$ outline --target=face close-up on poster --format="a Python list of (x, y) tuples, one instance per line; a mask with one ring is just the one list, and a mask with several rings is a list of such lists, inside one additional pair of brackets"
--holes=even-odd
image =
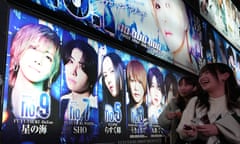
[(10, 9), (8, 32), (8, 40), (5, 79), (3, 102), (2, 130), (3, 140), (3, 144), (14, 143), (66, 143), (75, 144), (84, 143), (107, 142), (152, 142), (161, 141), (168, 132), (158, 124), (157, 119), (167, 103), (168, 96), (165, 91), (165, 77), (167, 70), (126, 52), (121, 51), (103, 43), (93, 40), (71, 31), (64, 29), (57, 25), (30, 15), (22, 11), (15, 9)]
[(163, 131), (162, 127), (159, 125), (158, 120), (159, 117), (163, 110), (166, 103), (165, 102), (166, 97), (164, 81), (164, 72), (160, 68), (156, 66), (152, 66), (152, 67), (148, 69), (147, 75), (148, 93), (148, 116), (149, 124), (151, 135), (151, 137), (160, 137)]
[(98, 111), (96, 90), (95, 85), (98, 75), (97, 68), (98, 70), (97, 44), (93, 46), (89, 44), (88, 39), (69, 31), (67, 31), (58, 26), (37, 18), (15, 9), (10, 9), (8, 33), (8, 41), (6, 65), (6, 70), (3, 100), (3, 110), (1, 131), (3, 144), (14, 143), (82, 143), (93, 141), (98, 133)]
[[(236, 77), (238, 83), (240, 86), (240, 54), (231, 42), (227, 41), (212, 24), (194, 12), (191, 7), (185, 4), (183, 0), (74, 0), (33, 0), (25, 5), (39, 6), (33, 11), (29, 11), (19, 3), (18, 7), (12, 3), (7, 9), (8, 15), (6, 25), (6, 43), (4, 54), (6, 58), (4, 62), (5, 73), (3, 77), (2, 90), (2, 112), (1, 135), (0, 144), (63, 144), (108, 143), (164, 143), (169, 133), (169, 129), (160, 124), (159, 117), (170, 102), (178, 96), (178, 81), (182, 75), (196, 75), (203, 66), (208, 63), (224, 63), (230, 66)], [(207, 18), (213, 17), (219, 20), (219, 27), (227, 31), (235, 30), (234, 25), (228, 26), (219, 18), (223, 11), (210, 16), (209, 12), (219, 6), (211, 4), (215, 7), (201, 7), (201, 14), (205, 14)], [(46, 16), (46, 11), (55, 14), (60, 17)], [(223, 5), (232, 7), (228, 0), (223, 0)], [(232, 38), (236, 37), (236, 32), (231, 32)], [(199, 0), (199, 4), (205, 4), (204, 0)], [(36, 11), (43, 7), (42, 13)], [(234, 22), (225, 17), (229, 23)]]
[(103, 141), (107, 139), (113, 141), (117, 140), (114, 138), (118, 137), (119, 140), (123, 140), (125, 135), (126, 116), (125, 111), (125, 106), (126, 108), (125, 101), (125, 65), (123, 59), (125, 58), (124, 54), (119, 51), (110, 48), (103, 44), (99, 49), (98, 57), (100, 62), (99, 66), (100, 76), (98, 88), (99, 96), (99, 107), (101, 110), (99, 117), (100, 117), (101, 133), (105, 136), (101, 137)]
[(75, 21), (93, 28), (101, 32), (106, 35), (110, 36), (125, 43), (129, 43), (134, 46), (135, 49), (142, 52), (150, 54), (156, 57), (192, 72), (198, 72), (199, 68), (198, 59), (199, 56), (191, 53), (192, 49), (197, 49), (201, 52), (201, 48), (199, 47), (200, 39), (197, 35), (198, 31), (194, 26), (197, 22), (193, 17), (194, 15), (192, 10), (188, 7), (185, 4), (182, 0), (175, 0), (171, 1), (165, 0), (149, 0), (145, 1), (137, 0), (130, 1), (126, 0), (95, 0), (89, 1), (85, 0), (81, 1), (77, 1), (59, 0), (53, 3), (50, 3), (44, 0), (41, 0), (35, 3), (57, 12), (62, 12), (68, 15), (68, 17)]
[(97, 53), (93, 47), (85, 40), (82, 39), (68, 40), (62, 48), (61, 54), (63, 61), (63, 76), (62, 80), (66, 85), (66, 90), (62, 89), (60, 101), (61, 117), (64, 121), (63, 125), (62, 130), (61, 140), (68, 143), (77, 143), (92, 142), (96, 137), (98, 133), (98, 108), (97, 95), (94, 88), (96, 83), (98, 74), (97, 72), (98, 66), (98, 62)]
[(127, 110), (128, 130), (128, 134), (130, 138), (141, 138), (148, 137), (148, 133), (149, 127), (148, 123), (148, 119), (147, 102), (146, 104), (147, 96), (147, 73), (143, 63), (139, 60), (137, 59), (133, 59), (128, 62), (126, 69), (127, 88), (129, 101), (127, 105)]
[(231, 0), (198, 0), (199, 10), (200, 14), (222, 34), (226, 37), (225, 38), (229, 40), (235, 47), (239, 48), (240, 46), (239, 42), (240, 38), (239, 28), (240, 24), (240, 12)]
[(6, 71), (3, 101), (3, 113), (2, 126), (1, 130), (3, 135), (3, 143), (19, 143), (27, 141), (32, 142), (47, 142), (47, 139), (52, 142), (57, 142), (60, 132), (60, 128), (61, 122), (58, 118), (58, 101), (54, 96), (50, 94), (50, 87), (56, 78), (58, 73), (60, 62), (60, 57), (59, 53), (60, 49), (60, 39), (57, 33), (48, 26), (41, 24), (40, 20), (32, 17), (12, 8), (9, 15), (8, 44), (6, 66)]

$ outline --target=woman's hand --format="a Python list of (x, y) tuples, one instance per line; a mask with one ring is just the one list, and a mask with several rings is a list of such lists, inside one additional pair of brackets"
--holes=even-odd
[(182, 113), (179, 111), (175, 111), (177, 112), (168, 112), (166, 113), (167, 119), (171, 120), (175, 118), (179, 118), (180, 120)]
[(180, 119), (182, 115), (182, 112), (178, 111), (176, 112), (174, 113), (176, 113), (176, 117)]
[(175, 118), (177, 116), (176, 113), (177, 112), (167, 112), (166, 115), (167, 119), (171, 120)]
[(184, 125), (183, 132), (185, 135), (185, 136), (190, 137), (196, 137), (198, 133), (197, 128), (193, 125)]
[(209, 136), (207, 137), (211, 136), (215, 136), (219, 134), (219, 132), (215, 124), (203, 124), (205, 125), (200, 125), (196, 126), (198, 132), (205, 136)]

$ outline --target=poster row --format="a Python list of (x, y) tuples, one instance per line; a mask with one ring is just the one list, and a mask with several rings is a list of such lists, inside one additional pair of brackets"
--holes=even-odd
[(204, 0), (193, 1), (199, 6), (199, 11), (194, 10), (185, 4), (183, 0), (148, 0), (144, 1), (140, 0), (85, 0), (78, 1), (64, 0), (33, 0), (33, 2), (54, 12), (61, 16), (69, 18), (68, 20), (83, 24), (112, 37), (122, 42), (129, 42), (135, 45), (136, 50), (150, 54), (193, 73), (197, 73), (202, 66), (208, 61), (225, 63), (224, 59), (227, 56), (223, 56), (221, 50), (225, 51), (229, 47), (233, 46), (238, 50), (240, 47), (239, 40), (240, 42), (240, 13), (230, 0), (225, 0), (221, 1), (211, 0), (208, 1)]

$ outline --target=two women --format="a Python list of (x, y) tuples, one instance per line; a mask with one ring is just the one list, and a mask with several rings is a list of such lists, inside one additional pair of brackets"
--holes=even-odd
[(192, 98), (189, 102), (183, 113), (182, 118), (178, 126), (177, 131), (182, 139), (189, 141), (194, 141), (200, 143), (212, 144), (219, 143), (230, 143), (239, 144), (240, 142), (240, 104), (240, 91), (235, 78), (233, 72), (230, 67), (225, 64), (221, 63), (214, 63), (205, 65), (201, 70), (199, 77), (199, 81), (200, 85), (203, 90), (203, 93), (197, 96)]

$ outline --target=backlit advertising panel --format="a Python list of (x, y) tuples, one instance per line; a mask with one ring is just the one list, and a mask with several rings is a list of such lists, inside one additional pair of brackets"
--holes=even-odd
[(240, 36), (240, 12), (231, 0), (222, 0), (218, 1), (214, 0), (199, 0), (198, 2), (199, 10), (200, 14), (214, 27), (227, 39), (238, 49), (240, 49), (240, 42), (239, 44)]
[[(49, 144), (56, 143), (63, 144), (68, 143), (72, 144), (87, 143), (104, 143), (108, 142), (129, 143), (137, 142), (156, 143), (163, 142), (168, 131), (164, 129), (157, 123), (157, 119), (167, 102), (168, 97), (165, 91), (165, 79), (169, 73), (173, 74), (177, 81), (183, 73), (175, 71), (169, 67), (165, 68), (155, 64), (148, 59), (119, 50), (119, 46), (112, 46), (87, 37), (63, 27), (40, 18), (36, 15), (31, 15), (24, 11), (13, 8), (9, 9), (7, 40), (5, 74), (2, 102), (2, 109), (1, 144), (18, 143), (44, 143)], [(159, 95), (156, 98), (156, 90)]]
[(71, 141), (74, 143), (92, 142), (98, 134), (98, 119), (97, 94), (95, 91), (95, 84), (97, 80), (97, 47), (93, 48), (88, 42), (88, 38), (83, 37), (77, 34), (34, 16), (29, 15), (16, 9), (10, 9), (9, 17), (7, 54), (4, 91), (2, 99), (3, 103), (2, 123), (1, 132), (1, 143), (63, 143)]
[(169, 1), (165, 0), (161, 1), (155, 0), (146, 0), (148, 1), (135, 0), (131, 1), (127, 0), (84, 0), (80, 1), (58, 0), (32, 0), (32, 2), (42, 6), (61, 15), (69, 17), (73, 21), (86, 25), (114, 38), (123, 42), (129, 42), (135, 45), (136, 50), (138, 51), (147, 53), (194, 73), (198, 72), (201, 63), (199, 54), (195, 55), (190, 52), (195, 51), (203, 51), (199, 45), (201, 45), (201, 33), (197, 27), (199, 20), (210, 23), (217, 31), (219, 33), (223, 35), (232, 45), (238, 49), (240, 47), (239, 42), (240, 34), (239, 30), (240, 24), (240, 14), (238, 10), (230, 0), (217, 1), (213, 0), (208, 1), (204, 0), (200, 0), (196, 2), (188, 2), (200, 13), (201, 17), (192, 9), (181, 0), (177, 0)]
[(134, 44), (134, 48), (138, 51), (150, 54), (165, 61), (166, 61), (193, 73), (198, 72), (199, 68), (198, 62), (196, 56), (191, 53), (192, 49), (202, 49), (197, 47), (200, 42), (197, 35), (197, 31), (194, 26), (196, 22), (194, 17), (194, 13), (186, 6), (182, 0), (175, 0), (171, 1), (165, 0), (161, 1), (149, 0), (145, 1), (139, 0), (84, 0), (80, 1), (58, 0), (31, 0), (35, 3), (58, 13), (66, 15), (73, 21), (75, 21), (93, 28), (105, 34), (123, 42)]
[[(33, 2), (50, 10), (68, 17), (78, 22), (119, 40), (120, 44), (103, 40), (96, 35), (89, 35), (78, 29), (54, 20), (46, 16), (19, 8), (11, 7), (9, 11), (7, 31), (6, 59), (2, 98), (2, 108), (1, 143), (5, 144), (14, 143), (47, 143), (71, 144), (88, 143), (163, 143), (169, 131), (158, 124), (158, 118), (168, 102), (177, 95), (177, 83), (181, 76), (197, 72), (204, 64), (217, 62), (229, 64), (234, 71), (238, 81), (240, 81), (240, 53), (230, 44), (207, 22), (196, 15), (181, 1), (142, 1), (138, 0), (132, 1), (118, 0), (114, 1), (92, 0), (75, 1), (59, 0), (33, 0)], [(130, 46), (126, 48), (120, 43), (134, 43), (134, 47)], [(145, 53), (155, 56), (151, 58), (145, 55)], [(126, 49), (135, 49), (127, 52)], [(168, 16), (170, 9), (172, 13)], [(167, 62), (158, 61), (160, 59)]]

